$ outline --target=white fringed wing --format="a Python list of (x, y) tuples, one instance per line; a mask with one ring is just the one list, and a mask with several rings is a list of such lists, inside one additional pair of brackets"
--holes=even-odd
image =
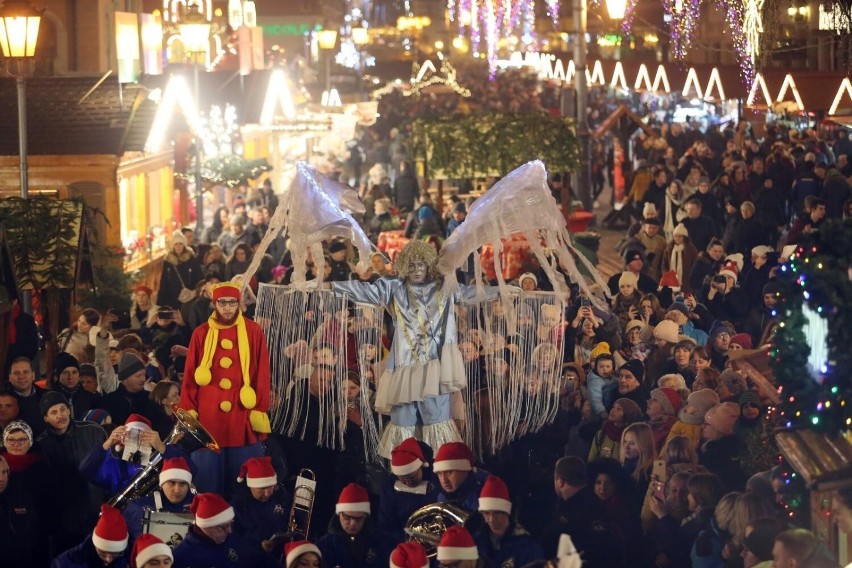
[[(556, 293), (563, 297), (567, 292), (567, 286), (563, 277), (549, 262), (541, 241), (552, 251), (570, 278), (588, 292), (588, 285), (576, 266), (575, 253), (597, 284), (606, 290), (605, 282), (587, 259), (576, 251), (571, 243), (565, 219), (547, 184), (547, 173), (543, 163), (537, 159), (518, 167), (499, 181), (472, 205), (466, 219), (443, 244), (440, 253), (439, 270), (445, 277), (448, 289), (454, 288), (456, 284), (455, 270), (464, 265), (469, 256), (489, 242), (494, 246), (495, 269), (501, 291), (505, 298), (508, 293), (502, 274), (499, 255), (502, 251), (502, 238), (507, 238), (514, 234), (524, 234), (539, 262), (552, 283)], [(476, 262), (476, 286), (482, 287), (481, 266)], [(589, 294), (591, 301), (599, 302), (594, 295)]]

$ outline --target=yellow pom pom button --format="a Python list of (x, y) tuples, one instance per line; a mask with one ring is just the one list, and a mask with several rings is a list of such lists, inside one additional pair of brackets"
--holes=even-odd
[(228, 390), (232, 387), (232, 383), (229, 379), (225, 378), (226, 379), (222, 379), (219, 383), (220, 388), (224, 390)]
[(220, 367), (224, 369), (229, 369), (233, 364), (233, 360), (229, 357), (224, 357), (220, 358), (219, 363)]
[(257, 397), (255, 392), (249, 385), (244, 385), (240, 390), (240, 400), (243, 406), (248, 409), (252, 409), (256, 406), (257, 402)]
[(220, 410), (224, 412), (230, 412), (232, 408), (232, 403), (229, 401), (222, 401), (219, 406)]
[(222, 339), (220, 343), (221, 348), (228, 350), (233, 349), (234, 345), (232, 340), (228, 339)]
[(212, 379), (211, 373), (209, 369), (204, 367), (196, 368), (194, 375), (194, 379), (199, 386), (204, 386), (209, 385)]

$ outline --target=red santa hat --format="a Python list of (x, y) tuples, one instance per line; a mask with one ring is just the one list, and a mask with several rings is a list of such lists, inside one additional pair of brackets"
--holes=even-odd
[(214, 301), (224, 298), (232, 298), (241, 299), (240, 289), (237, 285), (231, 282), (225, 282), (214, 285), (212, 288), (212, 297)]
[(719, 275), (731, 277), (735, 283), (738, 279), (739, 271), (738, 265), (734, 262), (726, 262), (719, 271)]
[(189, 484), (192, 482), (192, 471), (187, 461), (182, 457), (177, 457), (164, 460), (162, 469), (159, 475), (159, 485), (161, 486), (167, 481), (183, 481)]
[(272, 458), (268, 456), (251, 458), (242, 465), (240, 471), (237, 481), (240, 482), (246, 481), (246, 485), (250, 488), (263, 488), (272, 486), (277, 484), (277, 475), (272, 465)]
[(478, 553), (476, 545), (470, 533), (462, 526), (455, 525), (448, 528), (441, 537), (440, 542), (437, 548), (437, 558), (439, 562), (449, 561), (449, 562), (469, 560), (478, 560)]
[(321, 558), (321, 553), (317, 546), (306, 540), (301, 540), (285, 544), (286, 568), (292, 568), (295, 564), (296, 560), (302, 555), (308, 553), (313, 553), (317, 555), (317, 557)]
[(126, 523), (124, 518), (119, 510), (104, 503), (101, 507), (101, 515), (92, 534), (92, 543), (99, 550), (110, 553), (121, 553), (127, 548), (129, 535)]
[(401, 476), (410, 475), (426, 465), (426, 459), (418, 442), (413, 436), (401, 442), (391, 453), (391, 470), (394, 475)]
[(426, 549), (419, 542), (412, 541), (402, 543), (395, 548), (390, 557), (390, 568), (428, 568), (429, 563)]
[(149, 561), (158, 556), (166, 556), (173, 560), (173, 556), (171, 548), (160, 539), (152, 534), (142, 534), (135, 542), (133, 548), (131, 558), (131, 568), (141, 568)]
[(189, 509), (195, 516), (195, 524), (200, 528), (210, 528), (220, 526), (226, 524), (234, 519), (234, 510), (221, 495), (213, 493), (199, 493), (194, 498)]
[(134, 429), (147, 431), (152, 429), (152, 425), (149, 419), (145, 417), (134, 413), (129, 415), (129, 416), (125, 422), (125, 427), (128, 429)]
[(367, 490), (363, 487), (355, 483), (349, 483), (341, 492), (336, 507), (336, 514), (344, 513), (357, 512), (370, 514), (371, 510), (369, 496)]
[(497, 511), (511, 514), (512, 504), (509, 495), (508, 487), (502, 479), (494, 475), (489, 475), (486, 480), (480, 493), (479, 500), (479, 511)]
[(462, 442), (449, 442), (442, 445), (439, 449), (434, 460), (433, 470), (437, 473), (447, 471), (470, 471), (474, 470), (474, 457), (469, 447)]

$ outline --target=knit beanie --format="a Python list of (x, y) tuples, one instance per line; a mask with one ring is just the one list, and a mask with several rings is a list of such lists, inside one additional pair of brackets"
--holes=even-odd
[(704, 423), (705, 415), (710, 408), (719, 404), (719, 397), (717, 393), (711, 389), (702, 389), (692, 393), (688, 396), (686, 406), (682, 408), (678, 414), (678, 418), (684, 423), (692, 425), (701, 425)]
[(44, 393), (39, 401), (39, 406), (42, 416), (46, 415), (51, 407), (58, 404), (64, 404), (70, 408), (70, 405), (65, 395), (60, 392), (51, 390)]
[(85, 377), (84, 376), (97, 378), (97, 372), (95, 366), (89, 363), (86, 363), (79, 365), (79, 373), (81, 377)]
[(176, 244), (181, 244), (187, 247), (187, 240), (183, 233), (180, 229), (176, 229), (178, 230), (173, 231), (171, 240), (172, 244), (172, 249)]
[(705, 422), (712, 426), (723, 435), (728, 435), (733, 434), (734, 426), (740, 415), (740, 407), (737, 403), (729, 402), (725, 402), (715, 406), (708, 411), (705, 416)]
[(634, 288), (636, 288), (638, 284), (638, 277), (630, 271), (623, 271), (620, 276), (618, 283), (619, 287), (626, 285), (630, 285)]
[(686, 316), (690, 315), (689, 314), (689, 309), (685, 302), (681, 300), (677, 299), (669, 306), (668, 311), (672, 311), (674, 310), (679, 311)]
[(681, 401), (680, 396), (676, 390), (668, 387), (653, 389), (650, 394), (650, 398), (656, 400), (661, 406), (665, 415), (673, 417), (677, 415), (681, 405)]
[(751, 336), (746, 333), (737, 333), (731, 337), (731, 343), (738, 345), (743, 349), (751, 349), (753, 348)]
[(679, 235), (688, 238), (689, 234), (687, 228), (681, 223), (680, 223), (674, 228), (673, 233), (673, 235)]
[(609, 344), (606, 342), (599, 342), (594, 346), (590, 352), (590, 359), (593, 361), (597, 359), (601, 355), (607, 354), (611, 356), (611, 350)]
[(623, 419), (625, 426), (642, 420), (642, 411), (637, 403), (631, 399), (625, 398), (619, 398), (614, 403), (614, 405), (619, 405), (623, 411), (624, 417)]
[(134, 354), (125, 352), (121, 356), (118, 367), (118, 380), (122, 381), (132, 376), (140, 371), (144, 371), (145, 366), (142, 360)]
[(669, 343), (674, 344), (678, 342), (679, 338), (679, 328), (678, 324), (670, 320), (661, 320), (654, 328), (653, 335), (655, 339), (661, 339)]
[(3, 429), (2, 436), (3, 445), (6, 446), (6, 440), (11, 434), (17, 431), (23, 432), (27, 437), (29, 445), (32, 446), (33, 444), (34, 437), (32, 429), (29, 424), (22, 420), (13, 420)]
[(80, 365), (76, 357), (66, 352), (61, 352), (56, 355), (54, 362), (54, 368), (57, 378), (66, 368), (73, 367), (79, 371)]
[(738, 402), (741, 407), (746, 404), (752, 404), (757, 406), (761, 406), (761, 401), (759, 395), (753, 391), (746, 391), (741, 394), (738, 399)]
[(625, 363), (620, 367), (619, 372), (622, 370), (627, 370), (635, 377), (637, 381), (641, 383), (643, 379), (644, 375), (644, 364), (637, 359), (631, 359)]
[(538, 286), (538, 282), (536, 277), (533, 273), (527, 272), (521, 275), (518, 279), (518, 283), (521, 288), (525, 280), (530, 280), (533, 282), (534, 288)]
[(715, 336), (721, 333), (727, 333), (732, 336), (735, 334), (734, 331), (728, 323), (724, 321), (719, 320), (715, 320), (711, 327), (709, 334), (709, 338), (712, 340)]

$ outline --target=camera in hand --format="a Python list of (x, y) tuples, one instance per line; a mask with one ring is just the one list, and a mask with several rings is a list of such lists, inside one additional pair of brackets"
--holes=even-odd
[(581, 302), (580, 303), (581, 307), (586, 307), (590, 306), (590, 300), (587, 298), (581, 298)]
[(174, 315), (172, 311), (170, 310), (161, 310), (160, 312), (159, 310), (157, 315), (158, 319), (169, 320), (174, 319)]
[(113, 312), (117, 319), (111, 326), (115, 329), (130, 329), (132, 324), (131, 325), (130, 310), (122, 310), (120, 311)]
[(721, 275), (716, 275), (712, 278), (714, 283), (725, 284), (726, 280), (725, 276)]

